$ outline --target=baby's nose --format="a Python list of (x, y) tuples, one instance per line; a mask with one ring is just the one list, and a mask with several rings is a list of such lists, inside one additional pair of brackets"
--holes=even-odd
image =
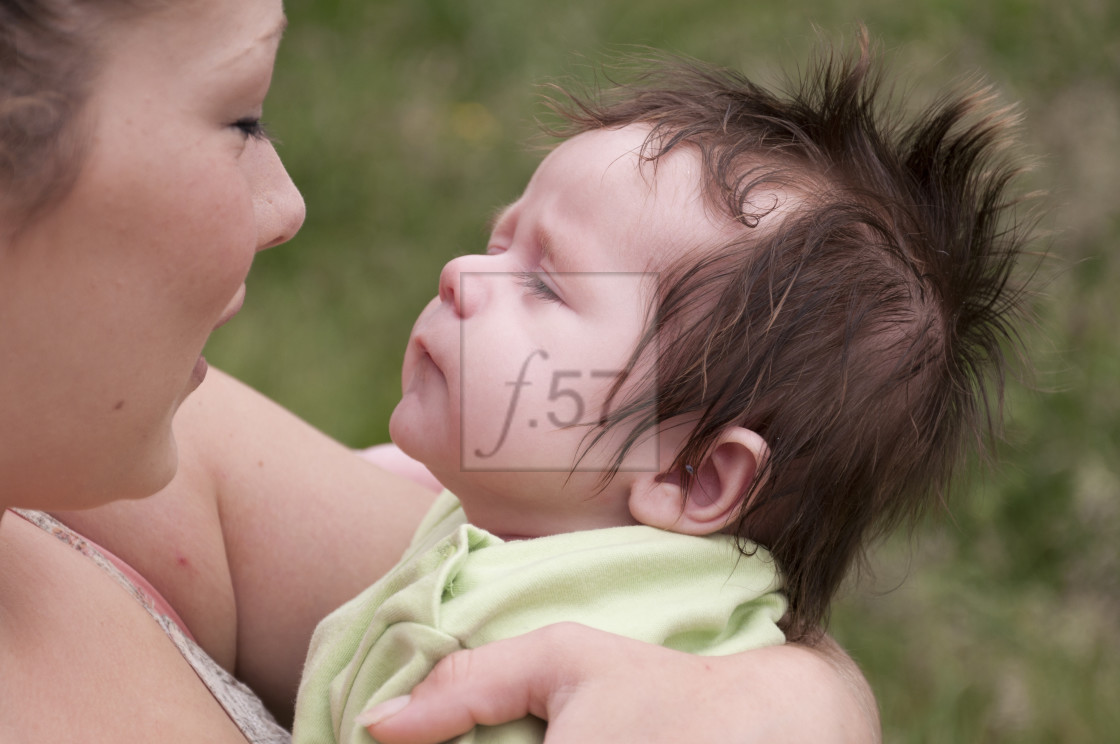
[(459, 317), (468, 317), (477, 306), (484, 289), (481, 282), (476, 281), (470, 282), (469, 303), (467, 299), (467, 294), (464, 290), (463, 273), (473, 274), (480, 271), (479, 260), (487, 257), (480, 255), (466, 255), (455, 258), (444, 265), (440, 275), (439, 290), (440, 300), (451, 305)]

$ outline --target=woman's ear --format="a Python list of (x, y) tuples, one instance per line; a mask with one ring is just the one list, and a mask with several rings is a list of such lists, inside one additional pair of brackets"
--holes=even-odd
[(721, 531), (732, 522), (768, 455), (768, 446), (756, 432), (732, 425), (723, 431), (709, 452), (700, 463), (687, 466), (692, 468), (691, 485), (686, 496), (681, 485), (681, 472), (651, 474), (636, 479), (631, 488), (629, 506), (632, 516), (643, 524), (685, 534), (706, 535)]

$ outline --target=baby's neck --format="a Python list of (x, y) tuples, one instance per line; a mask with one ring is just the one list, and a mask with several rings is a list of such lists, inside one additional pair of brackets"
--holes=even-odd
[(447, 482), (448, 489), (459, 499), (469, 522), (505, 540), (523, 540), (557, 534), (637, 524), (629, 512), (625, 499), (610, 490), (596, 493), (593, 487), (571, 488), (565, 485), (557, 494), (555, 483), (537, 484), (519, 472), (511, 481), (512, 485), (504, 488), (487, 487), (468, 481)]

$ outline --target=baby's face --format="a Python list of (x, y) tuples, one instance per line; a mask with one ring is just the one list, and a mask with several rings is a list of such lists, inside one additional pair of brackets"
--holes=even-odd
[(621, 129), (591, 131), (565, 142), (542, 162), (522, 196), (498, 218), (484, 254), (462, 256), (447, 263), (441, 274), (438, 294), (416, 321), (403, 362), (403, 396), (391, 419), (392, 438), (405, 452), (425, 463), (461, 500), (471, 521), (498, 534), (528, 536), (632, 523), (625, 501), (630, 481), (627, 472), (658, 471), (672, 455), (653, 435), (627, 457), (623, 470), (603, 493), (595, 494), (600, 472), (612, 462), (618, 440), (608, 441), (585, 453), (585, 437), (599, 420), (609, 388), (626, 364), (649, 320), (658, 271), (688, 252), (730, 240), (737, 226), (706, 209), (699, 189), (699, 155), (688, 147), (642, 167), (638, 154), (648, 129), (635, 125)]

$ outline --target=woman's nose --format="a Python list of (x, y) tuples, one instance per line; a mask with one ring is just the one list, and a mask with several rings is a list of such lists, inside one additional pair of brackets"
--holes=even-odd
[(284, 243), (295, 235), (303, 224), (306, 212), (304, 200), (280, 160), (273, 147), (258, 143), (253, 156), (260, 158), (258, 165), (262, 183), (254, 197), (258, 223), (258, 250), (263, 250)]

